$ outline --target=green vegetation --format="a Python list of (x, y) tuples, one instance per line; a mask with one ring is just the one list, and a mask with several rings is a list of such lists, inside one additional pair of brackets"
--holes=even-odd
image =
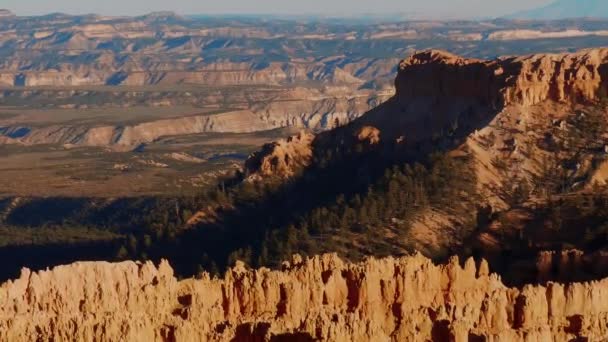
[[(470, 199), (475, 197), (474, 192), (475, 181), (466, 158), (458, 159), (442, 155), (434, 155), (426, 166), (418, 163), (408, 164), (387, 169), (382, 177), (363, 194), (353, 194), (348, 200), (342, 193), (332, 201), (333, 205), (317, 207), (296, 220), (297, 223), (267, 233), (258, 253), (253, 252), (251, 256), (258, 259), (246, 259), (250, 251), (242, 250), (230, 259), (244, 259), (252, 264), (265, 265), (275, 265), (295, 252), (307, 255), (321, 252), (338, 251), (347, 256), (356, 258), (365, 255), (384, 255), (393, 252), (404, 252), (403, 245), (407, 246), (407, 232), (412, 223), (420, 213), (429, 208), (451, 211), (467, 215), (466, 211), (471, 209)], [(391, 227), (398, 237), (393, 241), (368, 245), (375, 240), (386, 240), (382, 228)], [(363, 247), (358, 247), (356, 242), (360, 242)]]
[[(468, 227), (463, 227), (462, 235), (467, 236), (475, 224), (475, 178), (466, 157), (452, 157), (442, 154), (435, 154), (423, 163), (405, 161), (402, 165), (384, 166), (371, 161), (378, 156), (373, 152), (368, 154), (345, 156), (335, 152), (331, 160), (319, 161), (319, 166), (307, 171), (306, 175), (284, 185), (243, 183), (235, 187), (221, 188), (201, 196), (158, 203), (149, 210), (140, 211), (144, 229), (132, 232), (117, 257), (124, 258), (127, 253), (131, 258), (148, 259), (169, 258), (180, 274), (192, 274), (201, 269), (222, 270), (238, 259), (252, 266), (275, 266), (295, 253), (307, 255), (325, 252), (338, 252), (349, 258), (357, 259), (364, 255), (378, 255), (397, 254), (409, 251), (407, 235), (410, 226), (420, 213), (431, 208), (450, 212), (466, 219)], [(219, 219), (183, 228), (188, 217), (201, 208), (211, 208)], [(361, 179), (364, 172), (374, 181), (370, 183)], [(345, 175), (342, 170), (354, 171)], [(388, 239), (386, 232), (395, 237)], [(370, 160), (364, 163), (361, 158)]]
[[(4, 249), (35, 241), (28, 250), (29, 255), (42, 255), (31, 250), (63, 245), (79, 245), (84, 240), (92, 243), (102, 241), (107, 243), (90, 246), (85, 252), (94, 259), (113, 260), (137, 259), (142, 260), (168, 258), (179, 274), (187, 276), (204, 269), (219, 272), (239, 259), (252, 266), (277, 266), (294, 252), (306, 255), (324, 252), (337, 252), (348, 258), (357, 259), (368, 254), (379, 255), (398, 254), (410, 251), (407, 231), (424, 210), (435, 209), (466, 218), (461, 234), (466, 237), (475, 225), (475, 178), (466, 157), (453, 157), (439, 152), (428, 157), (404, 154), (397, 158), (387, 158), (374, 149), (361, 147), (351, 150), (336, 149), (315, 151), (315, 164), (301, 176), (286, 183), (258, 183), (240, 182), (239, 178), (222, 180), (217, 188), (193, 196), (128, 198), (115, 200), (54, 198), (28, 200), (10, 212), (5, 222), (16, 227), (62, 227), (58, 228), (26, 228), (13, 235), (14, 227), (7, 231)], [(189, 225), (188, 219), (201, 210), (214, 219)], [(47, 265), (37, 258), (22, 265)], [(81, 259), (79, 254), (69, 254), (76, 260)]]
[(581, 166), (580, 164), (581, 156), (585, 154), (591, 154), (596, 155), (591, 163), (598, 164), (603, 160), (602, 152), (604, 152), (605, 141), (603, 135), (607, 127), (602, 105), (584, 111), (573, 109), (573, 114), (564, 121), (556, 122), (549, 137), (548, 154), (544, 155), (540, 165), (540, 172), (532, 181), (537, 186), (536, 193), (542, 197), (548, 197), (554, 194), (564, 194), (573, 190), (573, 186), (579, 182), (584, 181), (577, 172)]
[(34, 228), (26, 227), (13, 227), (0, 225), (0, 247), (13, 246), (22, 246), (29, 245), (34, 246), (38, 245), (61, 244), (75, 244), (83, 242), (100, 241), (109, 241), (121, 239), (121, 235), (110, 231), (96, 228), (84, 227), (68, 227), (64, 226), (50, 227), (38, 227)]
[(106, 229), (68, 225), (46, 225), (38, 227), (24, 227), (0, 225), (0, 258), (8, 261), (0, 264), (0, 279), (15, 278), (19, 276), (22, 267), (26, 267), (36, 270), (44, 269), (50, 266), (72, 263), (78, 261), (111, 260), (117, 260), (115, 256), (124, 239), (122, 235)]
[[(487, 217), (483, 220), (487, 224), (481, 224), (477, 235), (467, 243), (471, 248), (462, 252), (463, 257), (473, 256), (486, 258), (491, 264), (492, 270), (501, 274), (505, 282), (511, 285), (520, 285), (537, 281), (536, 262), (538, 253), (542, 251), (568, 251), (574, 249), (585, 252), (589, 256), (596, 252), (605, 253), (608, 239), (608, 196), (600, 191), (592, 193), (579, 193), (557, 196), (540, 206), (523, 208), (494, 213), (486, 213)], [(595, 267), (595, 259), (591, 258), (577, 265), (576, 274), (554, 274), (556, 280), (564, 281), (573, 280), (581, 281), (597, 279), (598, 276), (605, 276), (601, 267)], [(487, 249), (480, 240), (476, 239), (481, 234), (488, 234), (501, 242), (493, 249)]]

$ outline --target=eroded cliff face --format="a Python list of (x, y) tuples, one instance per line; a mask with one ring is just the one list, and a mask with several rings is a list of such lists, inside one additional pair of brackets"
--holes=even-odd
[(478, 265), (470, 258), (461, 267), (456, 257), (446, 265), (436, 265), (420, 255), (399, 258), (371, 259), (355, 264), (346, 263), (333, 254), (303, 260), (296, 256), (291, 263), (285, 263), (282, 271), (250, 270), (240, 264), (228, 271), (223, 279), (211, 279), (206, 273), (199, 279), (177, 280), (167, 262), (162, 262), (157, 269), (152, 263), (78, 263), (36, 273), (24, 269), (20, 278), (3, 284), (0, 288), (0, 339), (8, 341), (90, 340), (105, 341), (378, 341), (533, 341), (604, 340), (608, 333), (608, 280), (565, 285), (550, 283), (546, 286), (526, 286), (522, 289), (505, 287), (497, 275), (489, 274), (485, 261)]
[[(377, 130), (385, 145), (395, 143), (404, 146), (440, 140), (454, 148), (466, 141), (469, 149), (479, 161), (479, 174), (482, 184), (502, 179), (490, 161), (498, 157), (525, 160), (521, 163), (511, 162), (531, 174), (535, 173), (544, 153), (534, 147), (550, 133), (554, 122), (562, 122), (578, 108), (586, 107), (597, 109), (602, 100), (608, 96), (608, 49), (592, 49), (570, 54), (544, 54), (488, 60), (468, 59), (442, 51), (432, 50), (417, 53), (402, 61), (395, 81), (396, 95), (347, 125), (331, 132), (319, 134), (312, 146), (324, 149), (337, 147), (366, 128)], [(523, 146), (530, 147), (530, 153), (522, 155)]]
[(465, 99), (498, 107), (512, 105), (531, 106), (547, 100), (559, 102), (588, 102), (597, 100), (608, 95), (606, 87), (608, 80), (608, 49), (592, 49), (570, 54), (541, 54), (526, 56), (505, 58), (489, 61), (463, 58), (443, 51), (432, 50), (418, 53), (401, 62), (396, 83), (397, 95), (402, 102), (427, 97)]
[(417, 53), (401, 62), (395, 83), (396, 96), (388, 106), (358, 120), (368, 125), (375, 125), (386, 134), (396, 135), (407, 129), (419, 128), (418, 138), (423, 139), (430, 134), (470, 125), (469, 134), (475, 129), (481, 128), (496, 116), (508, 109), (524, 112), (528, 108), (548, 103), (552, 103), (570, 108), (578, 104), (594, 104), (608, 95), (608, 49), (593, 49), (570, 54), (544, 54), (505, 58), (487, 61), (463, 58), (446, 52), (433, 50)]
[(302, 131), (296, 135), (279, 141), (264, 145), (262, 149), (249, 157), (245, 164), (245, 170), (249, 180), (258, 180), (267, 177), (272, 176), (280, 178), (288, 178), (294, 175), (295, 172), (309, 164), (312, 158), (312, 149), (311, 145), (315, 135), (307, 131)]

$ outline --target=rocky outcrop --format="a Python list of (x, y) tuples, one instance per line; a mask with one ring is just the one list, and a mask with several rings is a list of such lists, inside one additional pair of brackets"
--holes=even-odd
[(531, 106), (548, 100), (559, 102), (582, 102), (595, 101), (608, 95), (606, 87), (608, 80), (608, 49), (593, 49), (570, 54), (541, 54), (488, 61), (462, 58), (445, 52), (433, 50), (415, 54), (401, 63), (399, 75), (396, 81), (397, 96), (403, 101), (424, 97), (467, 99), (497, 107), (512, 105)]
[(399, 64), (399, 71), (395, 83), (398, 98), (404, 105), (412, 101), (418, 101), (430, 98), (446, 98), (446, 102), (455, 99), (482, 102), (498, 106), (500, 99), (500, 89), (504, 84), (504, 78), (500, 71), (499, 67), (495, 61), (485, 61), (460, 57), (450, 53), (438, 50), (429, 50), (414, 54)]
[[(361, 140), (373, 128), (374, 142), (379, 142), (380, 135), (385, 143), (396, 142), (404, 146), (443, 139), (445, 144), (457, 145), (468, 138), (476, 139), (478, 135), (492, 135), (504, 139), (504, 150), (516, 151), (518, 139), (532, 139), (533, 133), (515, 137), (514, 132), (523, 132), (520, 127), (513, 129), (516, 125), (541, 128), (551, 114), (560, 117), (569, 114), (575, 105), (595, 105), (608, 95), (608, 49), (592, 49), (570, 54), (543, 54), (519, 57), (510, 57), (487, 61), (460, 57), (444, 51), (432, 50), (416, 53), (401, 62), (395, 82), (396, 94), (384, 103), (343, 127), (318, 137), (313, 145), (331, 149), (344, 143), (345, 137), (356, 136)], [(528, 113), (533, 109), (545, 113), (546, 117), (533, 117)], [(479, 146), (471, 146), (472, 150), (484, 149)], [(489, 164), (490, 156), (484, 164)], [(531, 141), (529, 146), (536, 145)]]
[(508, 74), (511, 67), (516, 71), (514, 84), (509, 84), (505, 92), (506, 104), (534, 105), (547, 100), (570, 103), (578, 103), (593, 102), (606, 97), (608, 94), (606, 86), (608, 82), (608, 49), (595, 49), (572, 54), (558, 55), (536, 55), (503, 61), (503, 67)]
[(357, 135), (357, 139), (362, 142), (367, 142), (367, 143), (372, 145), (377, 144), (380, 142), (380, 133), (381, 133), (377, 128), (369, 126), (364, 126), (358, 131)]
[(464, 58), (445, 52), (433, 50), (415, 54), (401, 63), (396, 81), (397, 103), (404, 110), (426, 106), (435, 109), (449, 106), (446, 116), (459, 109), (461, 115), (469, 113), (491, 114), (510, 106), (532, 106), (548, 101), (571, 104), (591, 103), (608, 96), (608, 49), (594, 49), (571, 54), (542, 54), (485, 61)]
[(258, 180), (266, 177), (289, 178), (304, 167), (310, 164), (312, 157), (312, 145), (315, 135), (309, 132), (303, 131), (297, 135), (268, 144), (264, 145), (262, 149), (249, 157), (245, 164), (245, 172), (249, 180)]
[(371, 259), (355, 264), (346, 263), (333, 254), (303, 260), (294, 256), (292, 263), (285, 263), (282, 271), (251, 270), (239, 263), (220, 280), (204, 274), (198, 279), (177, 280), (167, 262), (162, 262), (158, 268), (151, 263), (78, 263), (36, 273), (24, 269), (20, 278), (3, 284), (0, 289), (0, 339), (10, 341), (52, 340), (143, 341), (454, 341), (533, 341), (604, 340), (608, 331), (608, 280), (565, 285), (552, 283), (542, 286), (527, 285), (521, 289), (505, 287), (497, 275), (489, 274), (487, 262), (476, 264), (471, 258), (461, 266), (455, 257), (446, 265), (436, 265), (420, 255), (399, 258)]

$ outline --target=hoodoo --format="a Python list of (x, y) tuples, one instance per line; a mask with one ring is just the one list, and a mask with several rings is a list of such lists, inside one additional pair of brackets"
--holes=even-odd
[[(0, 341), (64, 340), (103, 341), (475, 341), (606, 341), (608, 337), (608, 279), (566, 284), (547, 282), (554, 268), (567, 273), (583, 259), (579, 252), (561, 255), (542, 253), (535, 265), (541, 283), (509, 288), (496, 273), (491, 275), (487, 261), (452, 259), (440, 266), (420, 254), (403, 257), (369, 258), (357, 263), (346, 262), (333, 253), (304, 259), (296, 255), (279, 270), (252, 270), (240, 262), (219, 279), (204, 273), (198, 278), (178, 280), (168, 262), (126, 263), (81, 262), (37, 273), (24, 269), (20, 278), (0, 285)], [(305, 133), (266, 146), (246, 163), (246, 176), (254, 180), (296, 177), (298, 172), (318, 161), (316, 151), (342, 151), (344, 159), (363, 152), (381, 158), (387, 155), (394, 159), (409, 148), (422, 150), (430, 142), (451, 153), (467, 154), (472, 163), (482, 201), (492, 201), (495, 208), (508, 207), (509, 200), (504, 194), (515, 177), (539, 176), (553, 145), (561, 144), (563, 154), (572, 152), (573, 171), (562, 178), (575, 180), (579, 190), (588, 179), (608, 181), (592, 161), (604, 148), (579, 149), (576, 144), (587, 146), (600, 140), (602, 132), (582, 138), (567, 130), (594, 115), (601, 119), (605, 113), (582, 112), (590, 107), (595, 110), (608, 94), (608, 49), (595, 49), (577, 53), (504, 58), (487, 61), (463, 58), (436, 50), (417, 53), (400, 63), (395, 96), (356, 120), (317, 135)], [(479, 250), (501, 254), (502, 238), (510, 232), (498, 224), (481, 227), (467, 241), (479, 245)], [(413, 243), (425, 237), (447, 250), (455, 245), (442, 225), (432, 228), (418, 223), (418, 235), (411, 234)], [(513, 234), (531, 252), (535, 239), (524, 240), (524, 229)], [(575, 185), (565, 182), (559, 186), (575, 189)], [(521, 222), (534, 219), (521, 213)], [(427, 211), (434, 216), (450, 214)], [(595, 125), (589, 120), (584, 128)]]
[(204, 273), (199, 279), (177, 280), (167, 261), (156, 267), (151, 263), (78, 263), (36, 273), (24, 269), (20, 278), (0, 286), (0, 339), (8, 341), (56, 340), (145, 341), (372, 341), (468, 341), (472, 339), (500, 341), (536, 341), (603, 340), (608, 332), (605, 322), (608, 317), (608, 280), (564, 285), (550, 282), (547, 286), (526, 286), (522, 289), (506, 287), (497, 275), (489, 273), (487, 263), (469, 259), (461, 267), (456, 257), (445, 265), (436, 265), (421, 255), (398, 258), (370, 259), (360, 263), (347, 263), (332, 254), (305, 259), (296, 256), (279, 271), (250, 270), (240, 263), (219, 280)]

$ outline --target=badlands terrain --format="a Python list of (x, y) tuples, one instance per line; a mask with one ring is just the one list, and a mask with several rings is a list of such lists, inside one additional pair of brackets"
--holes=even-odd
[(608, 312), (608, 282), (532, 285), (520, 289), (505, 286), (496, 274), (491, 274), (484, 260), (478, 266), (472, 258), (460, 266), (458, 258), (452, 258), (447, 265), (438, 266), (420, 255), (399, 258), (371, 259), (355, 264), (346, 263), (335, 255), (325, 255), (307, 259), (295, 255), (293, 261), (284, 263), (282, 271), (250, 270), (240, 262), (221, 278), (212, 278), (206, 273), (197, 279), (177, 280), (169, 264), (164, 260), (157, 268), (151, 263), (78, 263), (37, 273), (24, 269), (20, 278), (0, 286), (0, 299), (7, 304), (0, 309), (0, 339), (13, 341), (49, 340), (154, 341), (430, 341), (604, 341), (608, 335), (606, 324)]
[(608, 339), (606, 278), (608, 274), (608, 49), (604, 48), (608, 22), (597, 19), (550, 21), (438, 21), (386, 22), (351, 20), (183, 17), (167, 12), (137, 17), (69, 16), (16, 17), (5, 12), (0, 21), (1, 82), (0, 141), (0, 258), (11, 261), (0, 264), (0, 340), (283, 341), (601, 341)]
[[(608, 273), (606, 215), (606, 97), (608, 89), (608, 49), (591, 49), (569, 54), (542, 54), (486, 60), (461, 57), (445, 51), (429, 50), (416, 53), (398, 63), (395, 96), (353, 121), (316, 134), (305, 132), (266, 145), (247, 160), (242, 172), (196, 202), (171, 202), (180, 220), (160, 205), (140, 208), (150, 229), (130, 232), (122, 246), (120, 232), (88, 227), (98, 238), (90, 246), (65, 243), (79, 240), (75, 230), (56, 228), (55, 241), (37, 246), (51, 259), (73, 254), (74, 260), (103, 257), (94, 251), (117, 249), (116, 259), (133, 258), (159, 260), (158, 268), (153, 262), (82, 262), (38, 272), (27, 269), (0, 287), (0, 298), (7, 303), (0, 318), (2, 337), (9, 340), (68, 339), (187, 341), (371, 341), (603, 341), (607, 336), (606, 279)], [(63, 223), (102, 219), (103, 207), (112, 204), (98, 203), (65, 203), (55, 209), (66, 210)], [(24, 243), (21, 249), (8, 249), (4, 252), (36, 251), (36, 245)], [(5, 231), (17, 235), (27, 230), (13, 227)], [(346, 261), (333, 254), (318, 255), (331, 250), (350, 260)], [(54, 228), (38, 227), (38, 233), (47, 234)], [(178, 280), (174, 273), (197, 276)], [(10, 256), (21, 260), (26, 254), (17, 253)], [(64, 248), (59, 255), (52, 245)], [(293, 253), (318, 256), (302, 257)]]
[(393, 96), (393, 80), (399, 60), (418, 50), (441, 48), (470, 57), (483, 58), (541, 52), (562, 52), (603, 45), (608, 35), (608, 21), (585, 19), (554, 21), (517, 21), (505, 20), (440, 22), (436, 21), (391, 22), (351, 19), (285, 19), (258, 17), (183, 17), (170, 12), (156, 13), (138, 17), (73, 16), (57, 14), (35, 17), (20, 17), (4, 11), (0, 28), (0, 196), (22, 196), (111, 197), (195, 193), (205, 189), (225, 175), (231, 175), (247, 156), (262, 144), (301, 129), (321, 131), (352, 120)]

